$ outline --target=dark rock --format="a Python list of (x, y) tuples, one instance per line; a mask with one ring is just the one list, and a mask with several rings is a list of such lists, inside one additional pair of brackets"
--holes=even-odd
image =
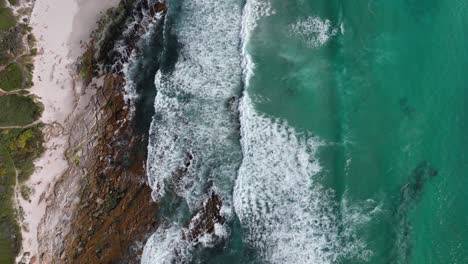
[(191, 241), (197, 241), (202, 236), (206, 234), (214, 235), (215, 227), (216, 224), (224, 225), (225, 220), (220, 211), (222, 206), (222, 202), (220, 198), (214, 191), (210, 191), (209, 196), (205, 201), (202, 208), (192, 217), (192, 219), (188, 225), (191, 228), (183, 235), (184, 239)]

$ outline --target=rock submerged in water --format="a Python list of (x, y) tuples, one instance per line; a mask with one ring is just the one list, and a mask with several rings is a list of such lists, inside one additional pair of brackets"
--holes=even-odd
[(197, 242), (201, 237), (205, 235), (216, 236), (215, 231), (215, 224), (223, 225), (226, 219), (221, 215), (222, 201), (220, 197), (213, 191), (210, 191), (208, 197), (203, 204), (202, 208), (193, 216), (188, 225), (187, 231), (183, 233), (183, 238), (191, 242)]
[(436, 176), (437, 176), (438, 172), (428, 161), (424, 160), (418, 164), (416, 168), (412, 171), (411, 177), (408, 183), (404, 185), (401, 191), (401, 197), (402, 203), (406, 203), (411, 202), (416, 199), (423, 190), (424, 186), (428, 180)]
[(397, 256), (404, 261), (401, 263), (406, 263), (408, 258), (411, 254), (412, 247), (410, 239), (411, 227), (408, 217), (409, 211), (413, 208), (423, 192), (425, 186), (429, 180), (438, 175), (438, 171), (426, 160), (420, 162), (412, 172), (409, 181), (400, 189), (400, 200), (396, 209), (397, 222), (395, 231), (397, 239), (396, 246)]

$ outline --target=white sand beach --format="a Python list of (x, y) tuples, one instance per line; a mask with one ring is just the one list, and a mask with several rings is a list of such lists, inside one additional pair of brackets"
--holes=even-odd
[(35, 67), (33, 79), (34, 85), (30, 90), (32, 94), (36, 95), (44, 105), (44, 110), (41, 120), (45, 125), (44, 133), (46, 150), (44, 155), (35, 162), (36, 168), (34, 173), (26, 183), (33, 191), (28, 202), (24, 200), (17, 194), (19, 205), (24, 209), (24, 217), (22, 234), (23, 238), (22, 250), (16, 261), (36, 263), (38, 251), (37, 232), (38, 225), (43, 217), (46, 209), (47, 197), (50, 193), (55, 182), (66, 170), (68, 166), (64, 154), (68, 146), (67, 133), (67, 119), (73, 112), (77, 103), (77, 98), (82, 89), (77, 78), (73, 65), (84, 51), (81, 42), (87, 42), (91, 32), (95, 27), (96, 22), (104, 11), (117, 4), (119, 0), (36, 0), (31, 19), (31, 25), (37, 41), (38, 54), (35, 58)]

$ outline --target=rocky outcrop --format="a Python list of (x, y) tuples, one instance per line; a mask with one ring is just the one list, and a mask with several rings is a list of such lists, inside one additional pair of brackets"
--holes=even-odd
[(216, 232), (216, 225), (222, 226), (224, 224), (225, 220), (221, 213), (222, 201), (220, 197), (213, 191), (210, 191), (208, 198), (204, 202), (202, 207), (191, 219), (187, 229), (183, 234), (183, 239), (193, 243), (198, 243), (201, 237), (206, 235), (211, 236), (213, 241), (213, 239), (218, 239)]
[[(70, 147), (66, 153), (71, 166), (54, 188), (54, 197), (49, 197), (47, 212), (39, 231), (40, 243), (40, 260), (45, 263), (137, 263), (144, 242), (148, 233), (156, 227), (157, 206), (151, 202), (151, 191), (145, 182), (144, 164), (146, 160), (142, 138), (132, 132), (132, 121), (127, 119), (128, 113), (125, 106), (122, 93), (124, 82), (122, 77), (109, 74), (101, 78), (102, 86), (92, 83), (96, 93), (92, 95), (86, 93), (83, 97), (90, 96), (89, 104), (75, 113), (70, 132)], [(56, 227), (51, 231), (50, 226)]]
[[(143, 0), (141, 1), (125, 1), (109, 15), (118, 15), (119, 23), (107, 18), (100, 27), (107, 28), (96, 35), (91, 43), (117, 47), (106, 52), (93, 46), (89, 47), (95, 53), (93, 61), (80, 66), (92, 67), (93, 78), (86, 80), (89, 84), (78, 99), (77, 107), (69, 121), (69, 148), (66, 153), (70, 166), (68, 170), (55, 185), (53, 195), (47, 198), (47, 211), (39, 229), (39, 261), (45, 263), (139, 263), (145, 241), (157, 227), (157, 205), (152, 202), (150, 188), (146, 183), (145, 169), (147, 136), (137, 131), (134, 117), (125, 99), (126, 76), (121, 70), (130, 57), (129, 54), (138, 49), (138, 40), (144, 33), (148, 26), (147, 22), (140, 23), (143, 27), (119, 32), (117, 29), (123, 27), (122, 21), (131, 26), (140, 22), (135, 14), (139, 10), (143, 13), (140, 19), (160, 19), (164, 14), (166, 9), (164, 3), (157, 1)], [(122, 53), (117, 53), (119, 45), (126, 45)], [(108, 32), (118, 32), (120, 39)], [(121, 19), (126, 15), (132, 15), (127, 19)], [(127, 8), (133, 8), (131, 13)]]
[[(107, 76), (102, 89), (99, 105), (104, 107), (104, 113), (100, 120), (104, 126), (100, 133), (97, 146), (94, 148), (90, 166), (85, 166), (89, 171), (82, 186), (80, 197), (82, 201), (75, 213), (76, 217), (71, 225), (72, 232), (65, 237), (65, 257), (73, 263), (108, 263), (127, 258), (126, 264), (138, 259), (139, 249), (138, 241), (144, 242), (146, 234), (155, 227), (156, 205), (151, 203), (150, 188), (146, 185), (144, 166), (146, 159), (145, 152), (140, 151), (144, 140), (133, 132), (131, 120), (126, 119), (129, 113), (124, 106), (123, 96), (115, 91), (122, 89), (123, 82), (119, 77)], [(105, 97), (110, 94), (110, 98)]]

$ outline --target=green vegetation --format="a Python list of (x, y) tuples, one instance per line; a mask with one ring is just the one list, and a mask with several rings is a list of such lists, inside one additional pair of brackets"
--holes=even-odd
[(13, 63), (9, 65), (4, 69), (4, 70), (0, 72), (0, 88), (4, 90), (5, 91), (10, 91), (22, 88), (23, 86), (24, 81), (23, 72), (19, 65), (17, 63)]
[(28, 35), (27, 38), (29, 47), (31, 48), (35, 47), (36, 43), (36, 39), (32, 33)]
[(31, 202), (30, 198), (32, 191), (32, 189), (28, 186), (24, 184), (22, 185), (21, 185), (20, 189), (21, 197), (25, 200)]
[[(31, 78), (32, 76), (32, 56), (37, 53), (37, 49), (35, 49), (36, 41), (35, 37), (31, 34), (31, 28), (25, 23), (18, 22), (17, 19), (6, 6), (5, 0), (0, 0), (0, 84), (0, 88), (6, 91), (11, 91), (16, 89), (29, 88), (32, 84)], [(26, 14), (32, 10), (25, 8), (18, 12)], [(16, 4), (17, 1), (10, 1), (11, 4)], [(22, 42), (26, 36), (27, 43)]]
[(80, 160), (79, 155), (78, 155), (81, 150), (81, 146), (77, 146), (79, 147), (75, 147), (72, 152), (70, 156), (71, 158), (71, 159), (75, 165), (75, 166), (79, 166), (80, 162)]
[(24, 126), (32, 123), (37, 120), (40, 116), (42, 112), (42, 108), (38, 104), (34, 102), (33, 98), (29, 96), (22, 96), (14, 94), (9, 95), (0, 96), (0, 126)]
[(93, 76), (95, 69), (94, 51), (92, 46), (90, 46), (85, 52), (80, 59), (79, 72), (80, 76), (86, 84), (90, 82), (93, 77)]
[(18, 178), (20, 182), (26, 181), (33, 172), (34, 170), (34, 166), (33, 162), (44, 150), (43, 145), (43, 139), (39, 124), (39, 126), (31, 127), (32, 128), (25, 129), (13, 135), (9, 138), (10, 140), (9, 150), (12, 157), (15, 163), (15, 166), (18, 171)]
[(2, 64), (5, 66), (12, 62), (15, 57), (19, 57), (22, 55), (28, 55), (24, 52), (26, 51), (23, 41), (23, 37), (27, 28), (23, 25), (19, 25), (7, 30), (0, 30), (0, 51), (5, 54), (4, 57), (8, 57), (10, 58), (7, 64)]
[[(30, 128), (24, 129), (18, 129), (0, 130), (0, 263), (13, 263), (15, 257), (19, 251), (21, 244), (21, 237), (20, 228), (16, 221), (18, 212), (16, 212), (13, 199), (14, 195), (14, 189), (16, 182), (16, 173), (18, 173), (18, 178), (20, 182), (24, 181), (32, 174), (34, 166), (32, 161), (43, 153), (43, 140), (40, 126), (37, 125)], [(21, 189), (21, 194), (27, 197), (31, 191), (23, 187)]]
[(16, 22), (16, 20), (15, 18), (9, 9), (3, 6), (3, 4), (1, 4), (0, 7), (0, 30), (7, 30), (15, 26)]
[[(29, 96), (27, 90), (14, 90), (30, 87), (32, 82), (33, 61), (31, 57), (37, 53), (35, 46), (36, 41), (31, 32), (31, 28), (26, 24), (18, 21), (7, 7), (5, 0), (0, 0), (0, 88), (8, 93), (0, 96), (0, 263), (13, 264), (21, 246), (21, 234), (17, 219), (22, 217), (22, 208), (16, 209), (14, 201), (15, 185), (21, 186), (20, 190), (21, 196), (25, 199), (29, 198), (31, 191), (24, 183), (33, 172), (34, 168), (33, 161), (44, 151), (43, 144), (43, 137), (40, 124), (32, 125), (39, 117), (42, 111), (42, 106), (34, 101), (33, 97)], [(19, 14), (28, 14), (31, 9), (22, 9)], [(19, 0), (8, 0), (11, 5), (17, 5)], [(22, 41), (27, 36), (27, 48)]]
[(3, 145), (1, 141), (0, 150), (0, 263), (13, 263), (14, 258), (20, 247), (20, 230), (18, 225), (16, 222), (16, 212), (13, 205), (13, 198), (15, 181), (15, 171), (14, 164), (12, 159)]
[(33, 60), (33, 53), (35, 49), (31, 49), (33, 50), (30, 50), (31, 54), (30, 56), (23, 56), (19, 58), (17, 62), (21, 66), (22, 72), (23, 81), (21, 87), (19, 88), (23, 89), (31, 87), (33, 84), (32, 80), (34, 67)]

